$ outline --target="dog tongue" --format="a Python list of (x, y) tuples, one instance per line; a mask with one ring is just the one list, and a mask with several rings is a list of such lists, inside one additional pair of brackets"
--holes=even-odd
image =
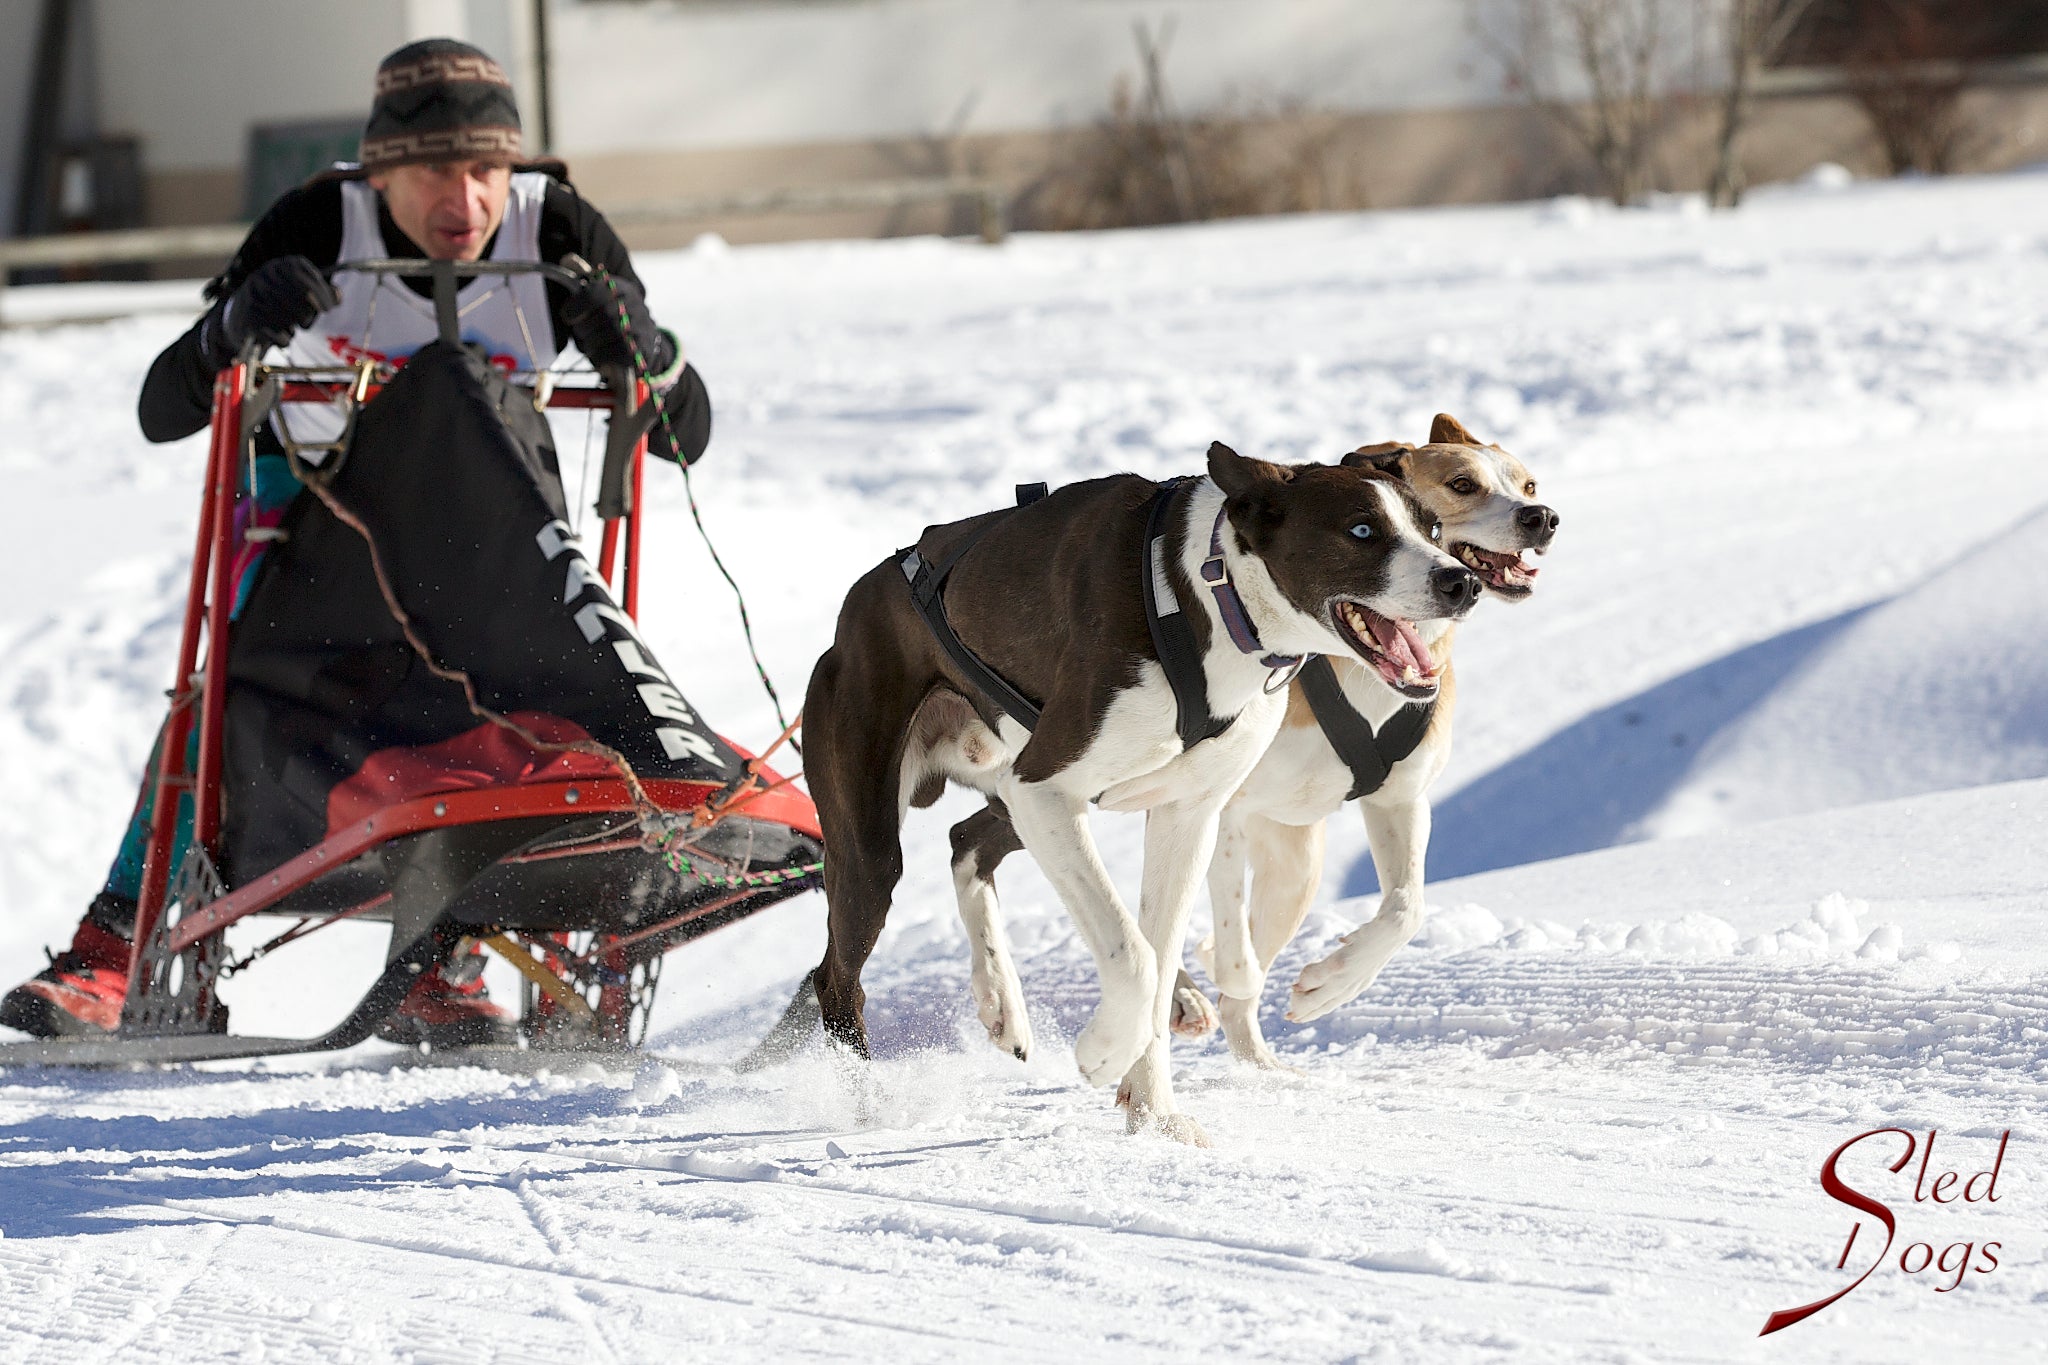
[(1376, 644), (1392, 661), (1396, 675), (1403, 671), (1403, 665), (1411, 664), (1423, 678), (1434, 677), (1436, 672), (1426, 647), (1409, 622), (1368, 612), (1366, 619)]

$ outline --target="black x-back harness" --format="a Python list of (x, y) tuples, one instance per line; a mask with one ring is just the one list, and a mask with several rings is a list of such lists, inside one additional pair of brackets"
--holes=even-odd
[(1347, 701), (1328, 657), (1311, 657), (1298, 674), (1303, 692), (1327, 741), (1353, 775), (1347, 801), (1376, 792), (1387, 780), (1393, 767), (1415, 751), (1427, 730), (1434, 712), (1435, 700), (1406, 705), (1396, 712), (1376, 734), (1370, 722)]
[[(1415, 750), (1428, 726), (1434, 703), (1405, 706), (1379, 734), (1345, 699), (1327, 658), (1286, 656), (1266, 652), (1229, 576), (1222, 545), (1224, 518), (1220, 509), (1200, 572), (1215, 599), (1227, 632), (1241, 652), (1256, 655), (1277, 677), (1299, 675), (1318, 724), (1354, 777), (1348, 800), (1379, 789), (1393, 766)], [(1171, 504), (1183, 485), (1195, 481), (1192, 475), (1163, 482), (1149, 504), (1142, 565), (1143, 602), (1154, 649), (1177, 703), (1177, 732), (1185, 749), (1225, 732), (1237, 717), (1218, 717), (1210, 711), (1206, 676), (1195, 632), (1172, 586), (1167, 540)], [(896, 562), (906, 578), (914, 606), (944, 652), (972, 685), (1027, 731), (1035, 731), (1043, 709), (978, 657), (952, 630), (943, 605), (943, 586), (956, 565), (1002, 517), (992, 516), (934, 564), (914, 546), (899, 552)], [(1028, 506), (1048, 495), (1043, 482), (1017, 485), (1016, 507)]]
[[(1149, 505), (1141, 571), (1145, 612), (1154, 648), (1176, 701), (1178, 734), (1185, 749), (1226, 731), (1236, 716), (1216, 717), (1209, 708), (1207, 682), (1195, 633), (1172, 586), (1166, 546), (1170, 504), (1192, 475), (1162, 483)], [(1043, 709), (991, 668), (959, 639), (947, 619), (941, 594), (952, 569), (1001, 518), (992, 516), (935, 564), (913, 546), (898, 553), (897, 562), (908, 583), (913, 604), (942, 649), (971, 684), (1026, 730), (1035, 730)], [(1227, 573), (1221, 539), (1223, 520), (1220, 512), (1201, 574), (1215, 596), (1229, 633), (1242, 651), (1261, 654), (1261, 662), (1276, 670), (1296, 668), (1301, 660), (1264, 651)], [(1047, 495), (1045, 483), (1017, 485), (1017, 507), (1027, 506)]]

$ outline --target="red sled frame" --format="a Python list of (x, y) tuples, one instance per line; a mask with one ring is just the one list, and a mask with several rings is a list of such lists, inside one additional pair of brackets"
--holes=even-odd
[[(279, 907), (281, 901), (392, 839), (437, 829), (552, 817), (633, 816), (646, 810), (622, 776), (444, 792), (386, 807), (230, 892), (211, 873), (219, 853), (229, 619), (233, 602), (238, 471), (260, 376), (281, 402), (366, 402), (382, 388), (369, 361), (353, 372), (258, 368), (244, 359), (217, 374), (204, 488), (170, 710), (151, 783), (154, 797), (133, 941), (136, 946), (120, 1029), (109, 1037), (0, 1048), (0, 1055), (33, 1050), (32, 1060), (87, 1064), (189, 1060), (332, 1049), (361, 1041), (458, 936), (452, 931), (423, 936), (393, 957), (376, 985), (343, 1023), (323, 1036), (287, 1039), (227, 1035), (216, 998), (223, 933), (228, 926)], [(629, 1045), (635, 1001), (627, 980), (629, 961), (638, 961), (649, 996), (661, 953), (681, 941), (816, 884), (814, 874), (774, 877), (692, 905), (686, 913), (623, 933), (597, 932), (579, 960), (566, 933), (529, 937), (530, 952), (498, 936), (481, 936), (526, 975), (529, 1018), (566, 1002), (586, 1026), (583, 1044)], [(644, 780), (638, 786), (665, 813), (738, 809), (822, 841), (815, 809), (807, 796), (756, 762), (752, 790), (681, 781)], [(642, 475), (648, 446), (644, 427), (630, 448), (620, 515), (603, 515), (598, 568), (627, 615), (637, 617), (643, 526)], [(550, 409), (610, 409), (615, 424), (641, 414), (654, 395), (644, 377), (616, 373), (605, 384), (553, 385), (540, 375), (535, 401)], [(597, 966), (605, 983), (588, 1005), (569, 997), (557, 968), (566, 960)], [(184, 880), (196, 864), (210, 885), (181, 884), (172, 861), (181, 797), (191, 802), (191, 833)], [(644, 841), (629, 835), (565, 851), (521, 850), (502, 859), (506, 864), (617, 851)], [(320, 919), (315, 927), (379, 909), (388, 893)], [(497, 273), (497, 262), (464, 269), (463, 274)]]

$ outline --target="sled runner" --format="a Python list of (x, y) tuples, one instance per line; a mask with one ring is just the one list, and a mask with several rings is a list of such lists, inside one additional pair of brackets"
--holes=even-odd
[[(106, 1037), (0, 1045), (0, 1065), (165, 1062), (346, 1048), (367, 1038), (420, 977), (469, 940), (509, 960), (523, 976), (521, 1029), (530, 1047), (630, 1047), (642, 1040), (665, 952), (817, 884), (823, 845), (811, 800), (762, 761), (741, 749), (711, 731), (656, 659), (635, 625), (642, 567), (641, 469), (659, 406), (642, 373), (606, 372), (600, 385), (519, 372), (461, 342), (461, 293), (481, 278), (534, 274), (572, 288), (586, 277), (558, 265), (370, 260), (340, 269), (432, 279), (440, 339), (394, 365), (368, 354), (331, 369), (262, 366), (246, 356), (216, 378), (205, 486), (170, 712), (149, 780), (154, 792), (129, 988), (119, 1028)], [(350, 918), (390, 923), (387, 964), (352, 1010), (325, 1033), (303, 1039), (230, 1035), (219, 985), (288, 943)], [(592, 561), (572, 528), (545, 409), (605, 410), (610, 417), (595, 510), (603, 529)], [(231, 960), (224, 931), (259, 914), (295, 921), (259, 948)], [(237, 494), (288, 476), (304, 487), (279, 519)], [(326, 408), (322, 429), (340, 436), (294, 442), (292, 417)], [(252, 434), (267, 419), (284, 453), (260, 449)]]

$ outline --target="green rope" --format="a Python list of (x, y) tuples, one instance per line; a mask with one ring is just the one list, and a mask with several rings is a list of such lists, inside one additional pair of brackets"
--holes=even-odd
[(734, 876), (701, 867), (680, 850), (669, 849), (667, 845), (678, 836), (678, 830), (668, 829), (655, 836), (655, 848), (664, 863), (671, 871), (696, 877), (709, 884), (727, 889), (778, 886), (810, 877), (822, 871), (823, 861), (802, 864), (792, 868)]
[[(785, 729), (789, 728), (778, 692), (759, 655), (743, 593), (719, 554), (706, 528), (694, 490), (689, 465), (680, 458), (681, 453), (662, 397), (657, 391), (652, 397), (662, 430), (669, 440), (669, 448), (677, 453), (677, 464), (681, 472), (692, 517), (715, 566), (734, 594), (745, 641), (758, 678), (771, 702), (778, 724)], [(651, 369), (643, 353), (615, 279), (608, 270), (599, 269), (597, 273), (611, 292), (617, 307), (617, 322), (622, 337), (631, 349), (637, 373), (652, 391)], [(800, 755), (802, 749), (792, 741), (792, 745)]]

